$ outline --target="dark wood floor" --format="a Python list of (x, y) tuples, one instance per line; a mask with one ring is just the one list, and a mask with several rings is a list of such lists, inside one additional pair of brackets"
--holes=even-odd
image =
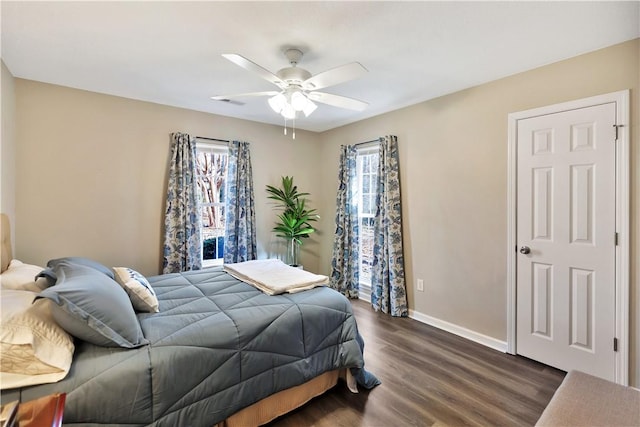
[(535, 423), (564, 377), (564, 372), (518, 356), (507, 355), (408, 318), (394, 318), (375, 312), (364, 301), (353, 301), (353, 306), (361, 334), (365, 340), (365, 366), (381, 380), (383, 384), (370, 391), (362, 390), (357, 394), (351, 394), (343, 383), (296, 410), (272, 422), (269, 427), (334, 426), (529, 426)]

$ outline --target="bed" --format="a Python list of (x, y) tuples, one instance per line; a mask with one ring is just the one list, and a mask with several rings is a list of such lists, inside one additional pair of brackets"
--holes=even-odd
[[(376, 378), (364, 371), (363, 346), (349, 302), (345, 297), (324, 286), (298, 293), (270, 296), (216, 268), (197, 271), (147, 277), (159, 304), (157, 313), (135, 313), (142, 336), (132, 339), (130, 348), (99, 345), (75, 338), (75, 350), (68, 374), (58, 382), (2, 390), (2, 401), (17, 400), (26, 401), (57, 392), (67, 393), (64, 417), (65, 425), (235, 426), (260, 425), (299, 406), (336, 385), (339, 377), (353, 377), (368, 388), (378, 383)], [(91, 278), (99, 281), (103, 272), (65, 261), (56, 267), (58, 274), (64, 274), (68, 282)], [(39, 294), (64, 286), (59, 282)]]

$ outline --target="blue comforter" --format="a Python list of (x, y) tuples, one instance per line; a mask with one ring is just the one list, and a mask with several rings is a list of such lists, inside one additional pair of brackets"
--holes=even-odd
[[(3, 394), (3, 399), (18, 398), (23, 401), (55, 392), (67, 392), (64, 424), (103, 425), (211, 426), (247, 406), (274, 393), (303, 383), (327, 371), (342, 368), (362, 368), (364, 364), (356, 323), (349, 301), (343, 296), (329, 288), (319, 288), (295, 294), (269, 296), (223, 272), (220, 267), (198, 271), (149, 277), (160, 302), (160, 313), (137, 314), (143, 331), (150, 345), (135, 349), (106, 348), (82, 342), (77, 345), (74, 361), (69, 375), (59, 383), (31, 387)], [(358, 371), (356, 377), (364, 378), (363, 371)]]

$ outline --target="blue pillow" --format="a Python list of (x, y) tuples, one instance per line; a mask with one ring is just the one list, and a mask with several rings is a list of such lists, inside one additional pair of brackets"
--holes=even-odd
[(39, 297), (48, 298), (54, 302), (51, 306), (52, 314), (57, 323), (70, 334), (85, 341), (98, 345), (108, 347), (114, 347), (135, 348), (149, 343), (144, 336), (128, 295), (119, 284), (96, 269), (67, 261), (60, 261), (55, 263), (54, 271), (57, 277), (56, 285), (48, 288), (40, 293)]
[(75, 264), (91, 268), (105, 274), (110, 278), (114, 279), (114, 274), (112, 270), (96, 261), (87, 258), (81, 257), (65, 257), (61, 258), (55, 259), (48, 261), (47, 266), (55, 271), (57, 264), (64, 263)]

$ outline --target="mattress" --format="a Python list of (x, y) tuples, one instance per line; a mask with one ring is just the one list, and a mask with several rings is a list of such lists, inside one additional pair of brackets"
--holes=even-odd
[(328, 371), (346, 368), (362, 368), (364, 364), (356, 323), (348, 300), (339, 293), (324, 287), (294, 294), (269, 296), (223, 272), (220, 267), (198, 271), (157, 276), (148, 278), (157, 295), (160, 306), (160, 313), (142, 313), (137, 316), (148, 345), (134, 349), (109, 348), (78, 341), (71, 369), (67, 377), (58, 383), (41, 385), (2, 392), (3, 401), (11, 399), (29, 400), (56, 392), (67, 392), (64, 421), (65, 425), (96, 425), (211, 426), (259, 400), (278, 392), (304, 383)]

